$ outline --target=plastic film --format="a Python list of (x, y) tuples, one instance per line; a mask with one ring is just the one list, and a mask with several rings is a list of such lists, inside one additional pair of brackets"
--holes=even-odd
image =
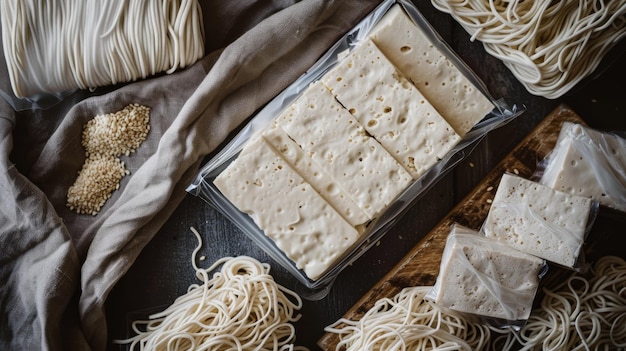
[(486, 93), (494, 108), (488, 113), (443, 157), (420, 177), (414, 180), (380, 213), (368, 223), (356, 243), (322, 275), (313, 280), (296, 267), (292, 261), (258, 228), (250, 217), (236, 208), (212, 183), (238, 156), (246, 143), (256, 137), (312, 85), (363, 42), (382, 17), (395, 5), (400, 6), (417, 26), (424, 31), (435, 47), (453, 63), (457, 65), (460, 72), (474, 82), (479, 90), (486, 90), (480, 80), (437, 35), (411, 2), (386, 0), (382, 3), (336, 43), (303, 75), (268, 103), (265, 107), (255, 114), (233, 139), (214, 155), (201, 169), (196, 178), (186, 190), (190, 193), (203, 199), (225, 215), (258, 244), (275, 260), (296, 277), (300, 283), (299, 292), (303, 297), (312, 300), (321, 299), (327, 294), (334, 280), (343, 269), (357, 259), (380, 239), (395, 223), (404, 212), (421, 197), (421, 195), (465, 158), (488, 133), (508, 123), (523, 113), (525, 109), (521, 106), (502, 99), (495, 99)]
[(588, 197), (607, 207), (626, 212), (626, 138), (618, 132), (603, 132), (578, 124), (566, 122), (562, 127), (556, 146), (553, 150), (540, 164), (536, 173), (539, 182), (545, 185), (567, 193)]
[(489, 238), (479, 235), (479, 232), (454, 224), (446, 241), (439, 273), (436, 283), (426, 297), (444, 307), (472, 315), (492, 325), (501, 326), (520, 326), (529, 316), (540, 279), (545, 271), (546, 265), (544, 260), (516, 250)]

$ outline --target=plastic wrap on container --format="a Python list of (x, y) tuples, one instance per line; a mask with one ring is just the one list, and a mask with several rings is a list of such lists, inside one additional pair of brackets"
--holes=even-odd
[[(266, 105), (218, 152), (204, 165), (187, 191), (205, 200), (225, 215), (274, 259), (295, 276), (300, 284), (299, 293), (307, 299), (319, 299), (325, 296), (339, 273), (379, 240), (420, 196), (469, 154), (486, 134), (518, 117), (524, 111), (523, 107), (502, 99), (493, 99), (481, 81), (445, 43), (409, 1), (388, 1), (381, 4), (330, 48), (309, 70)], [(334, 255), (323, 271), (308, 276), (297, 255), (308, 255), (307, 245), (333, 245), (320, 238), (333, 236), (309, 229), (301, 247), (286, 252), (260, 228), (258, 213), (251, 215), (243, 211), (225, 196), (214, 183), (248, 145), (259, 140), (269, 144), (286, 166), (305, 180), (360, 235), (340, 254)], [(436, 156), (437, 145), (425, 142), (426, 146), (414, 145), (413, 154), (404, 155), (410, 161), (432, 153), (435, 161), (417, 174), (397, 169), (397, 177), (377, 175), (384, 179), (395, 179), (393, 184), (381, 181), (366, 189), (358, 186), (359, 182), (328, 166), (333, 163), (348, 165), (371, 162), (374, 158), (385, 160), (387, 166), (374, 167), (361, 164), (358, 172), (352, 169), (355, 178), (394, 170), (393, 151), (381, 141), (385, 136), (406, 134), (399, 138), (411, 142), (409, 131), (396, 128), (408, 121), (408, 115), (397, 114), (410, 103), (429, 104), (447, 121), (438, 130), (458, 137), (447, 151)], [(334, 80), (346, 78), (345, 84), (352, 84), (365, 95), (356, 96), (369, 104), (349, 107), (337, 88), (328, 87), (328, 76), (342, 67), (341, 77), (334, 76)], [(401, 66), (413, 60), (410, 55), (422, 52), (432, 56), (431, 63), (413, 69), (426, 69), (429, 76), (436, 77), (426, 83), (417, 81), (418, 72)], [(377, 77), (383, 78), (387, 88), (405, 91), (408, 97), (422, 94), (423, 98), (396, 97), (367, 86), (367, 82), (379, 81)], [(412, 26), (405, 37), (399, 36), (385, 49), (386, 38), (400, 19)], [(348, 72), (349, 60), (359, 65), (360, 57), (366, 57), (388, 68), (371, 70), (375, 65), (360, 65), (356, 74)], [(393, 116), (383, 125), (385, 132), (377, 136), (376, 132), (368, 129), (368, 121), (382, 116)], [(326, 122), (320, 122), (310, 110), (337, 109), (336, 114)], [(354, 125), (349, 128), (333, 128), (328, 125), (331, 119), (343, 116)], [(437, 104), (457, 106), (453, 115), (437, 108)], [(347, 138), (348, 142), (343, 144), (327, 138), (332, 134)], [(441, 86), (450, 91), (448, 97), (437, 100), (431, 96), (442, 96)], [(359, 145), (363, 157), (357, 157), (354, 149), (344, 145)], [(461, 116), (478, 113), (465, 125)], [(390, 185), (402, 186), (389, 197)], [(367, 198), (381, 199), (381, 203), (367, 204)], [(286, 206), (269, 206), (275, 211), (286, 211)], [(370, 114), (363, 118), (356, 113), (357, 108)], [(430, 93), (419, 85), (438, 87)], [(386, 150), (391, 158), (378, 151), (365, 151), (380, 148)], [(363, 42), (372, 47), (370, 51), (363, 51)], [(316, 143), (317, 148), (310, 148), (303, 143)], [(402, 157), (396, 157), (395, 163), (402, 166)], [(336, 144), (336, 149), (319, 144)], [(295, 119), (296, 114), (311, 123)], [(312, 132), (329, 134), (308, 136)], [(372, 57), (372, 50), (381, 50)], [(376, 103), (382, 100), (395, 104)], [(336, 232), (337, 238), (346, 233)], [(422, 138), (416, 131), (414, 138)], [(447, 80), (437, 81), (443, 75)], [(342, 201), (347, 195), (351, 201)], [(406, 104), (394, 105), (401, 100)]]

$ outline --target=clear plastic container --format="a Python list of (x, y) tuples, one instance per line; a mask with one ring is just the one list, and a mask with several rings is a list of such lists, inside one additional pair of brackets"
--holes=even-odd
[[(410, 1), (395, 1), (389, 0), (382, 3), (337, 42), (303, 75), (278, 95), (256, 114), (249, 121), (232, 140), (202, 167), (193, 183), (186, 189), (189, 193), (201, 198), (221, 212), (275, 260), (296, 277), (300, 285), (296, 288), (304, 299), (315, 300), (325, 297), (338, 274), (348, 265), (357, 259), (389, 231), (408, 208), (414, 204), (427, 190), (466, 157), (487, 133), (506, 124), (524, 112), (524, 107), (501, 99), (493, 99), (481, 81), (438, 35)], [(249, 215), (238, 210), (216, 187), (212, 182), (236, 158), (247, 141), (256, 133), (268, 125), (312, 83), (317, 81), (353, 49), (363, 41), (378, 22), (394, 5), (402, 6), (406, 13), (425, 34), (438, 50), (494, 104), (495, 108), (473, 127), (447, 155), (420, 177), (414, 180), (380, 215), (367, 225), (367, 229), (356, 243), (324, 273), (313, 281), (289, 259), (257, 226)]]

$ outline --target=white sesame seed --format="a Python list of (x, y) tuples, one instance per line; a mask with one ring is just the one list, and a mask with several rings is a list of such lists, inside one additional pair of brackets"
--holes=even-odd
[(96, 215), (114, 190), (119, 189), (121, 179), (130, 173), (118, 157), (122, 155), (131, 156), (146, 138), (149, 130), (149, 108), (135, 103), (127, 106), (123, 109), (114, 113), (96, 116), (85, 124), (82, 133), (82, 144), (85, 149), (86, 160), (78, 174), (76, 181), (68, 190), (67, 197), (67, 205), (70, 210), (80, 213)]

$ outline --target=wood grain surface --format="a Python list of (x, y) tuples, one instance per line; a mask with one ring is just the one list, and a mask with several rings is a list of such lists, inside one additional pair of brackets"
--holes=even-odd
[[(537, 168), (537, 164), (554, 148), (562, 123), (568, 121), (582, 124), (586, 124), (572, 109), (565, 105), (559, 105), (524, 139), (461, 201), (391, 270), (343, 316), (348, 319), (357, 320), (371, 308), (377, 300), (386, 297), (392, 297), (406, 287), (413, 286), (430, 286), (434, 284), (438, 274), (441, 257), (451, 225), (457, 223), (478, 230), (486, 217), (490, 207), (490, 201), (493, 197), (502, 176), (505, 172), (515, 173), (525, 178), (531, 178)], [(318, 346), (324, 350), (334, 350), (339, 341), (337, 334), (325, 333), (318, 342)]]

